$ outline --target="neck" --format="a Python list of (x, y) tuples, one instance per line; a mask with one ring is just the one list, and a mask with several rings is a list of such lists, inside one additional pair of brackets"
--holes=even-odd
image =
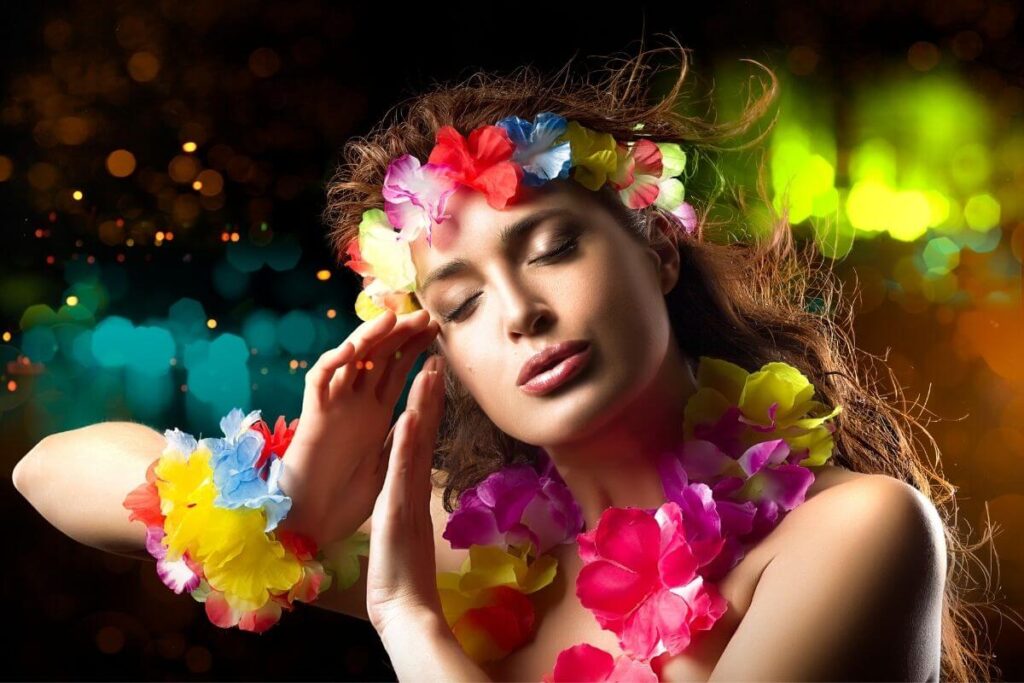
[(683, 415), (687, 400), (696, 390), (696, 380), (673, 339), (653, 382), (631, 399), (623, 402), (619, 411), (586, 435), (575, 440), (544, 447), (581, 508), (587, 529), (592, 528), (607, 507), (632, 507), (655, 508), (666, 502), (656, 460), (663, 451), (675, 451), (683, 442)]

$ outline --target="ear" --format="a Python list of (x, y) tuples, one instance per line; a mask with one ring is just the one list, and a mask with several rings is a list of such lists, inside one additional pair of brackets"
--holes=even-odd
[(678, 247), (674, 237), (675, 227), (665, 215), (657, 211), (653, 211), (649, 217), (652, 234), (651, 244), (647, 247), (655, 259), (661, 289), (664, 294), (668, 294), (674, 287), (678, 281), (680, 269), (680, 257)]

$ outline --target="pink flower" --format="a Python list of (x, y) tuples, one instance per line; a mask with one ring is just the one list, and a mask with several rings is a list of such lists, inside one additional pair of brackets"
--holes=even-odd
[(544, 675), (542, 679), (545, 683), (566, 683), (576, 681), (612, 681), (626, 683), (657, 683), (659, 679), (652, 669), (650, 665), (624, 656), (613, 659), (610, 653), (585, 643), (573, 646), (562, 651), (558, 656), (552, 672)]
[(705, 582), (697, 569), (713, 560), (722, 546), (722, 540), (689, 544), (681, 506), (671, 501), (662, 505), (654, 514), (638, 508), (610, 508), (605, 510), (594, 529), (578, 535), (579, 553), (584, 563), (577, 580), (576, 593), (582, 604), (593, 612), (600, 626), (617, 634), (622, 649), (635, 658), (645, 660), (663, 653), (678, 654), (689, 645), (692, 630), (709, 630), (727, 609), (727, 603), (712, 584)]
[(457, 189), (455, 181), (448, 177), (447, 171), (452, 170), (442, 165), (430, 163), (421, 166), (418, 158), (406, 153), (390, 162), (383, 182), (382, 195), (385, 201), (385, 213), (389, 222), (400, 231), (401, 238), (410, 242), (415, 241), (421, 231), (425, 231), (427, 244), (432, 246), (431, 227), (433, 223), (440, 223), (448, 217), (444, 212), (447, 200)]

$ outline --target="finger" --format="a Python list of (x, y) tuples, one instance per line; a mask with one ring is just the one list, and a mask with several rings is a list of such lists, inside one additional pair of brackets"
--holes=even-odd
[(438, 355), (431, 358), (432, 363), (425, 381), (426, 386), (422, 395), (423, 406), (417, 409), (423, 417), (417, 429), (420, 440), (418, 460), (416, 462), (417, 471), (414, 475), (417, 487), (432, 490), (430, 477), (440, 424), (444, 409), (444, 358)]
[(397, 426), (397, 422), (391, 428), (380, 451), (371, 457), (366, 457), (361, 459), (352, 477), (353, 481), (368, 481), (374, 497), (379, 495), (383, 485), (387, 469), (388, 455), (392, 449)]
[(337, 368), (350, 361), (358, 355), (359, 349), (365, 346), (367, 342), (384, 334), (392, 327), (396, 319), (395, 313), (387, 308), (385, 312), (358, 326), (341, 345), (324, 353), (306, 373), (306, 390), (323, 401), (327, 400), (330, 381), (334, 376)]
[(437, 434), (437, 430), (444, 393), (438, 393), (437, 386), (443, 378), (434, 370), (441, 358), (433, 355), (424, 365), (414, 378), (409, 394), (406, 410), (415, 411), (417, 417), (416, 424), (417, 432), (415, 446), (415, 451), (408, 476), (410, 491), (415, 493), (417, 501), (424, 487), (428, 492), (431, 486), (429, 480)]
[(378, 392), (381, 401), (392, 406), (396, 403), (405, 385), (410, 370), (421, 353), (429, 347), (439, 331), (439, 324), (432, 319), (427, 327), (408, 339), (400, 350), (401, 358), (389, 364), (379, 381)]
[(414, 460), (417, 445), (416, 424), (419, 417), (414, 410), (404, 410), (397, 421), (393, 445), (390, 451), (387, 470), (379, 499), (382, 507), (381, 513), (396, 519), (395, 515), (403, 513), (403, 505), (409, 501), (409, 483), (411, 466)]
[(389, 366), (401, 359), (401, 355), (396, 356), (396, 352), (404, 345), (409, 338), (417, 334), (430, 324), (429, 314), (422, 309), (408, 315), (403, 315), (392, 330), (368, 349), (363, 359), (364, 365), (363, 372), (356, 373), (349, 388), (353, 391), (372, 391), (375, 396)]
[[(427, 441), (418, 431), (428, 405), (439, 402), (430, 399), (432, 385), (436, 389), (436, 384), (431, 382), (432, 377), (436, 382), (438, 375), (431, 370), (439, 358), (433, 356), (416, 376), (411, 387), (407, 406), (394, 427), (395, 437), (393, 446), (387, 453), (388, 463), (386, 469), (390, 477), (393, 467), (399, 467), (403, 473), (402, 496), (407, 496), (415, 485), (417, 489), (422, 488), (422, 480), (426, 479), (426, 489), (430, 489), (430, 470), (432, 465), (433, 445), (436, 438), (437, 424), (437, 416), (426, 411), (427, 418), (434, 423), (428, 446)], [(413, 421), (413, 434), (403, 433), (403, 420), (407, 422)], [(383, 486), (386, 490), (389, 485), (386, 480)], [(415, 416), (412, 420), (406, 416), (411, 414)], [(408, 423), (404, 428), (409, 431)], [(411, 482), (420, 482), (418, 486)], [(403, 436), (408, 441), (402, 442)]]
[(370, 338), (361, 340), (363, 344), (357, 344), (350, 362), (338, 369), (330, 381), (330, 394), (336, 396), (343, 392), (357, 389), (362, 385), (361, 376), (372, 373), (375, 378), (379, 372), (378, 364), (386, 360), (385, 356), (375, 356), (375, 349), (393, 334), (405, 335), (411, 327), (423, 324), (426, 312), (421, 309), (413, 313), (398, 316), (394, 326), (389, 328), (382, 334), (374, 335)]

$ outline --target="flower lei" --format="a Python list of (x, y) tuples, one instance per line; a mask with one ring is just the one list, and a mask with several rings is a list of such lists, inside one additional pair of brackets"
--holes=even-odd
[(519, 465), (505, 468), (463, 492), (442, 536), (455, 548), (469, 548), (469, 555), (459, 572), (439, 572), (437, 583), (446, 620), (463, 649), (477, 663), (498, 660), (530, 641), (534, 634), (534, 609), (527, 596), (552, 583), (558, 563), (547, 551), (559, 544), (576, 541), (583, 565), (576, 582), (576, 595), (603, 628), (616, 634), (624, 654), (617, 658), (589, 644), (578, 644), (561, 652), (545, 681), (609, 680), (658, 681), (659, 655), (675, 655), (687, 649), (694, 631), (711, 629), (728, 607), (714, 584), (738, 563), (749, 548), (770, 532), (787, 512), (802, 503), (815, 475), (807, 468), (824, 464), (832, 456), (834, 424), (825, 422), (842, 412), (813, 399), (815, 388), (801, 372), (786, 363), (772, 361), (753, 373), (725, 360), (701, 356), (697, 374), (697, 390), (688, 401), (684, 413), (685, 439), (678, 452), (661, 454), (658, 464), (667, 501), (656, 510), (609, 507), (591, 530), (583, 532), (581, 510), (543, 449), (539, 449), (539, 466)]
[[(294, 601), (312, 602), (332, 584), (334, 570), (325, 567), (326, 555), (311, 538), (277, 527), (291, 509), (291, 500), (278, 486), (284, 457), (298, 424), (298, 418), (287, 425), (281, 415), (272, 432), (256, 410), (244, 416), (237, 407), (219, 421), (225, 437), (199, 439), (177, 429), (165, 431), (166, 449), (147, 469), (146, 481), (128, 494), (122, 505), (132, 512), (128, 519), (141, 521), (147, 526), (146, 549), (157, 560), (157, 573), (163, 583), (178, 594), (187, 590), (196, 601), (204, 603), (207, 616), (217, 626), (262, 633), (278, 622), (284, 609), (292, 611)], [(340, 588), (351, 584), (359, 574), (357, 554), (367, 554), (356, 535), (346, 545), (336, 565)]]
[(672, 214), (688, 233), (696, 230), (697, 218), (693, 207), (684, 200), (685, 188), (679, 177), (686, 167), (686, 153), (679, 145), (642, 139), (622, 143), (609, 134), (598, 132), (551, 112), (542, 112), (531, 122), (514, 115), (503, 118), (494, 125), (483, 125), (470, 132), (467, 140), (452, 125), (439, 128), (426, 164), (408, 153), (389, 162), (382, 188), (385, 209), (367, 209), (362, 215), (357, 237), (348, 243), (346, 266), (364, 278), (354, 307), (360, 320), (369, 320), (390, 308), (397, 313), (412, 312), (419, 307), (411, 295), (417, 288), (409, 244), (423, 232), (428, 245), (432, 245), (432, 225), (450, 217), (445, 211), (447, 201), (460, 185), (485, 193), (489, 205), (498, 210), (517, 200), (522, 186), (536, 187), (554, 179), (572, 178), (594, 192), (609, 182), (628, 208), (639, 209), (654, 204)]

